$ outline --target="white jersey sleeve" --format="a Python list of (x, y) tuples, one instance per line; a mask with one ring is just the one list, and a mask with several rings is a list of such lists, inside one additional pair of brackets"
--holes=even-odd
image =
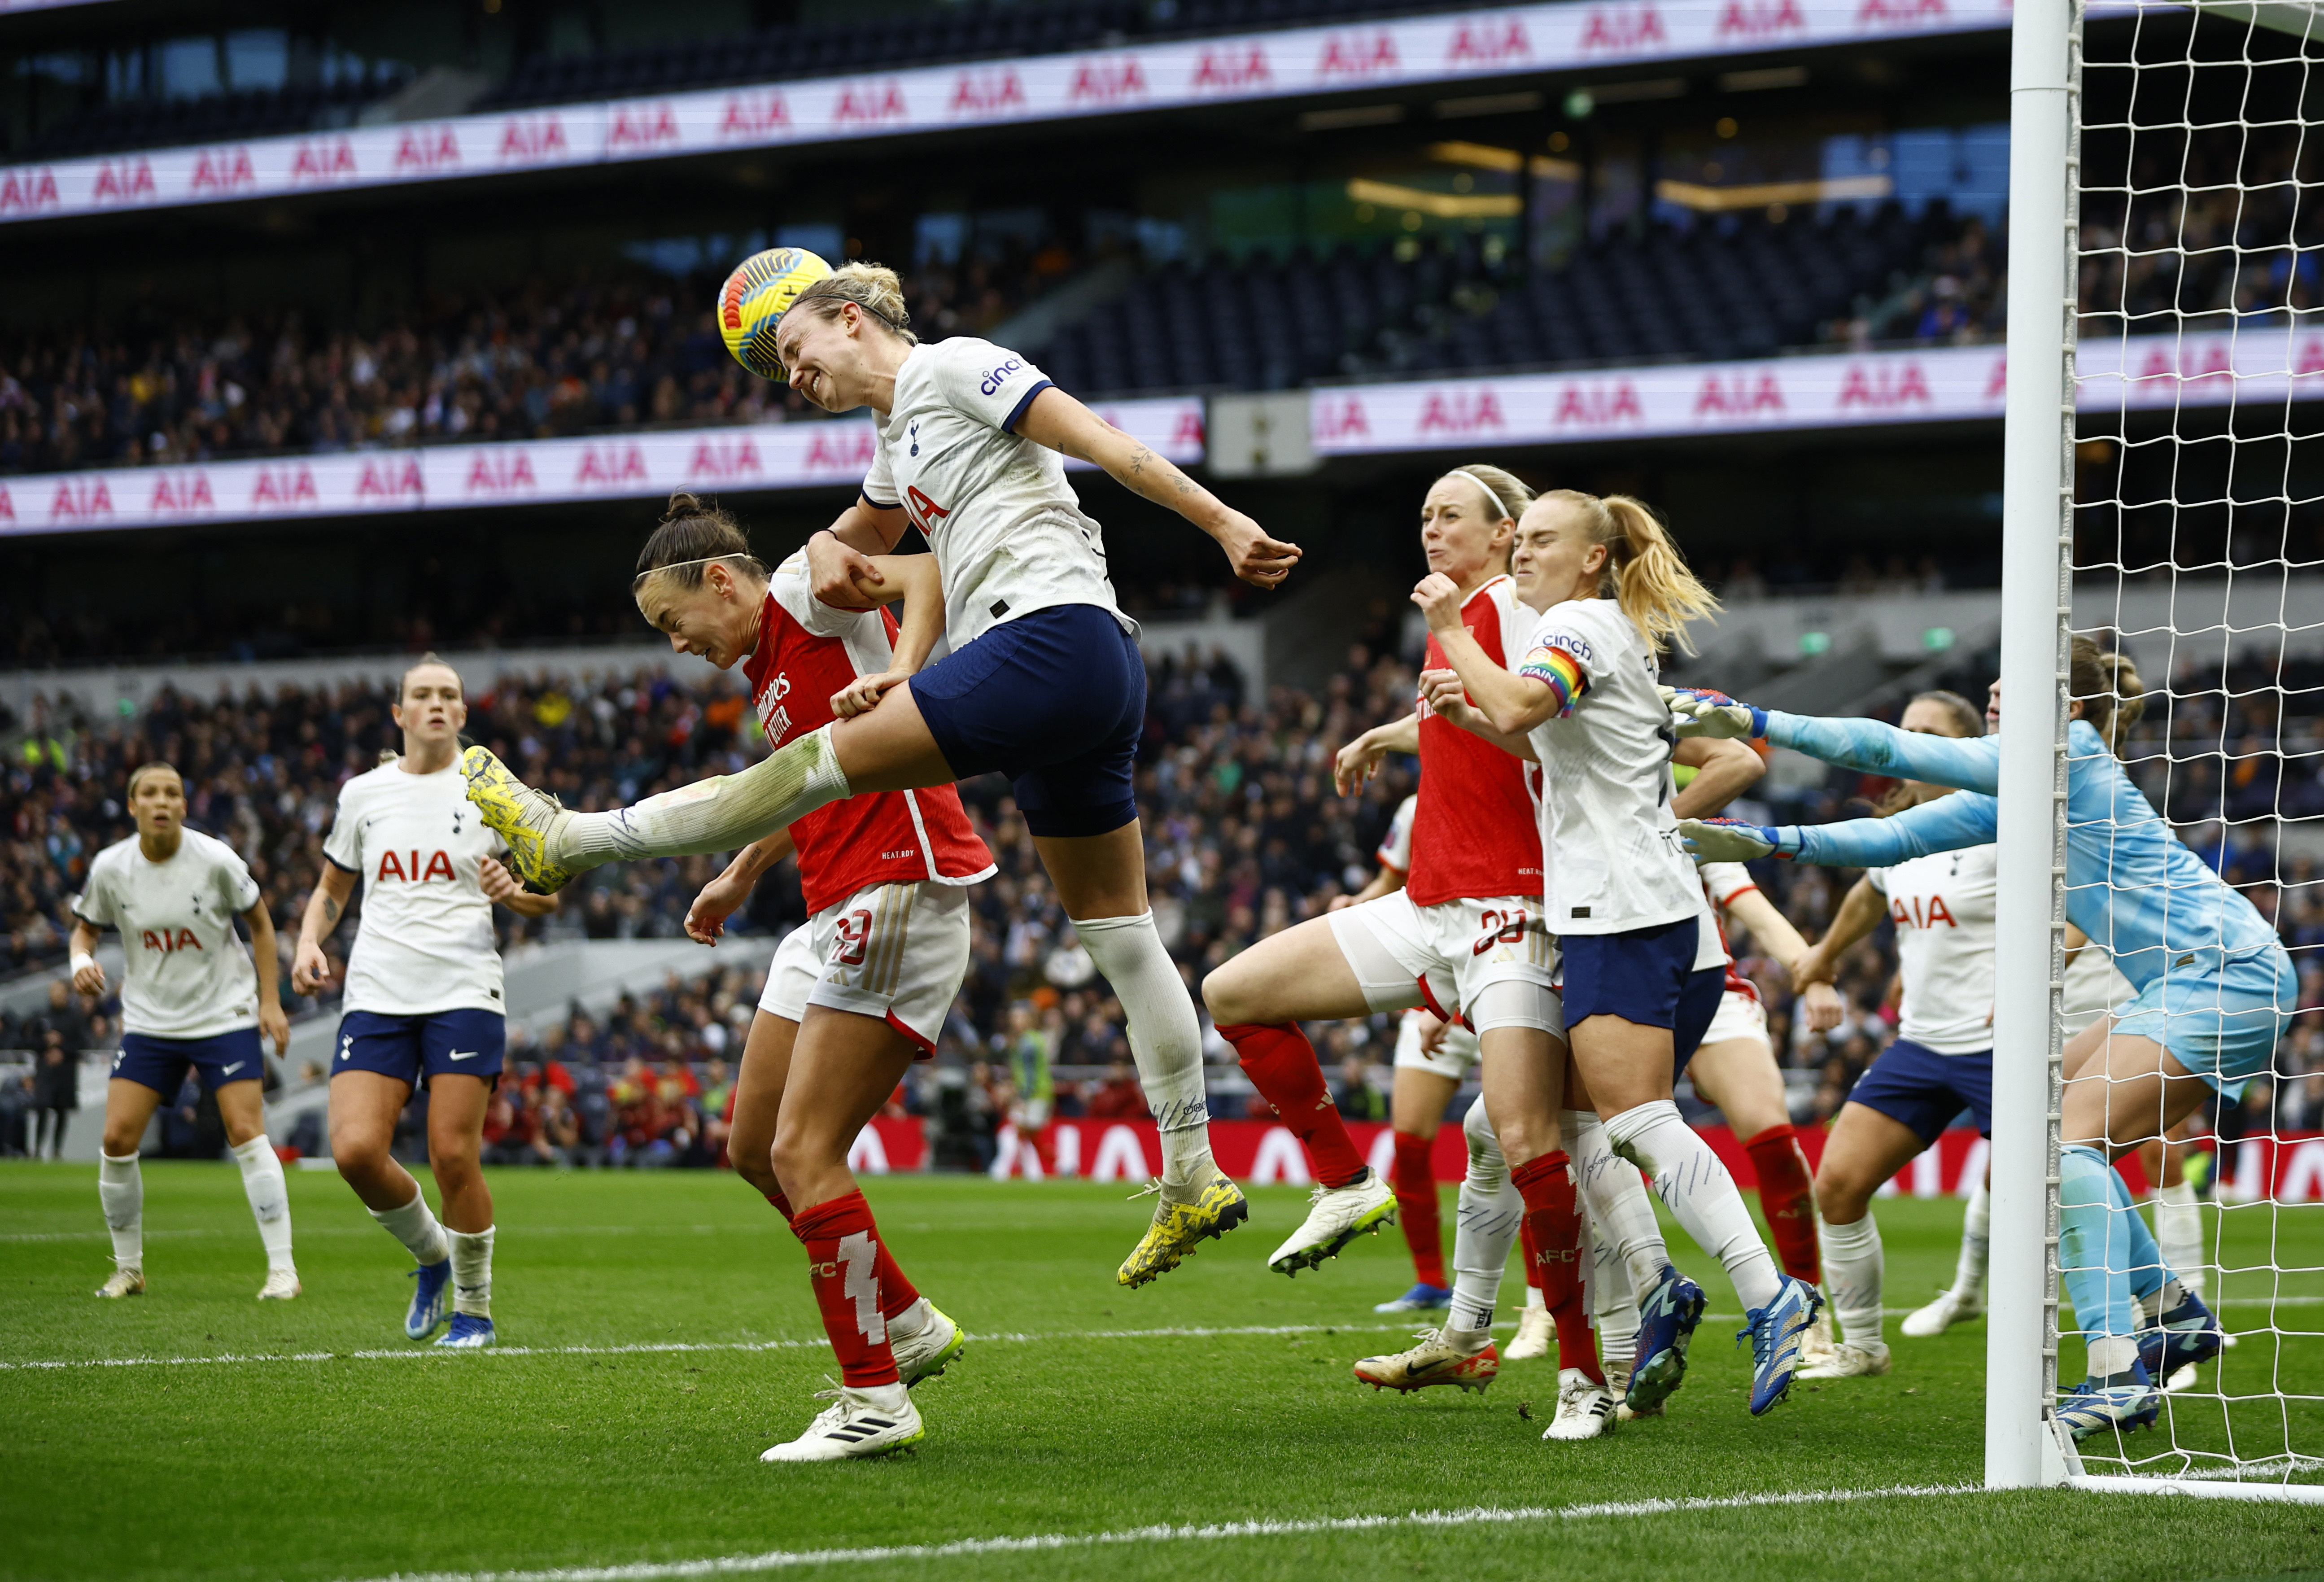
[(483, 860), (505, 849), (466, 800), (464, 781), (456, 765), (430, 773), (412, 773), (392, 762), (347, 782), (325, 851), (334, 863), (360, 874), (364, 883), (361, 918), (348, 960), (345, 1008), (409, 1016), (457, 1009), (504, 1010), (503, 969), (493, 927), (492, 906), (478, 880)]
[(198, 1039), (256, 1025), (256, 973), (248, 949), (234, 929), (234, 919), (259, 902), (261, 888), (238, 854), (224, 842), (199, 831), (185, 830), (176, 855), (161, 864), (146, 860), (134, 836), (106, 849), (91, 865), (90, 884), (73, 911), (90, 925), (119, 929), (125, 969), (121, 990), (124, 1032), (159, 1038)]
[(1378, 863), (1401, 875), (1410, 871), (1413, 822), (1418, 799), (1416, 795), (1406, 797), (1398, 807), (1376, 853)]
[(875, 428), (873, 458), (861, 488), (862, 496), (869, 504), (879, 509), (895, 509), (900, 504), (884, 434)]
[(1923, 856), (1887, 868), (1867, 870), (1868, 881), (1886, 898), (1896, 937), (1903, 995), (1899, 1010), (1899, 1037), (1942, 1055), (1978, 1053), (1993, 1047), (1997, 847), (1987, 845)]
[(885, 628), (878, 610), (849, 610), (826, 604), (812, 592), (806, 550), (800, 550), (781, 562), (770, 577), (769, 593), (796, 622), (812, 635), (847, 637), (866, 625)]

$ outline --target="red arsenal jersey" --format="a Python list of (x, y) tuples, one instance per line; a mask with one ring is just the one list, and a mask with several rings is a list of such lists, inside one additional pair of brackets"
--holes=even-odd
[[(971, 828), (954, 786), (857, 795), (806, 814), (790, 826), (806, 905), (814, 914), (871, 885), (899, 882), (974, 883), (995, 872), (991, 854)], [(742, 666), (771, 749), (811, 733), (833, 719), (830, 698), (861, 676), (891, 669), (896, 623), (886, 610), (862, 612), (835, 609), (815, 599), (807, 579), (803, 551), (779, 567), (770, 582), (756, 648)]]
[[(1424, 700), (1419, 706), (1420, 790), (1413, 820), (1407, 891), (1415, 905), (1434, 905), (1459, 899), (1542, 894), (1544, 886), (1538, 810), (1529, 780), (1530, 763), (1437, 717)], [(1489, 658), (1510, 669), (1522, 655), (1508, 650), (1524, 643), (1532, 624), (1531, 613), (1517, 606), (1513, 581), (1503, 575), (1480, 587), (1463, 605), (1462, 622)], [(1427, 643), (1425, 664), (1434, 670), (1450, 667), (1433, 633)]]

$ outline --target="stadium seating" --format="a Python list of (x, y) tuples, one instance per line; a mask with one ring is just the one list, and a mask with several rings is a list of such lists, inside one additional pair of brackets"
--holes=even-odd
[(268, 90), (247, 90), (184, 98), (115, 100), (86, 109), (46, 129), (27, 152), (52, 158), (267, 136), (348, 125), (364, 106), (399, 89), (410, 79), (410, 69), (389, 64), (364, 79)]

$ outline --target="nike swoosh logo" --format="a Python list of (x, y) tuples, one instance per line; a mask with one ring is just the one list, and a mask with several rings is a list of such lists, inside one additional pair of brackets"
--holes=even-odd
[(221, 1069), (221, 1075), (230, 1075), (241, 1069), (247, 1062), (239, 1060), (232, 1064), (225, 1066)]
[(481, 1051), (447, 1051), (447, 1058), (454, 1061), (460, 1061), (475, 1058), (482, 1052)]

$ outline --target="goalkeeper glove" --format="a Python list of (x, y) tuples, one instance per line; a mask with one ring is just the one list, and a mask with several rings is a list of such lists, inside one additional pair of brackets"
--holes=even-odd
[(1727, 819), (1682, 819), (1677, 828), (1686, 849), (1697, 861), (1746, 862), (1772, 856), (1787, 859), (1796, 857), (1801, 847), (1797, 829), (1766, 827)]
[(1662, 688), (1665, 703), (1677, 722), (1676, 734), (1682, 737), (1705, 737), (1736, 739), (1758, 739), (1766, 735), (1767, 711), (1738, 701), (1722, 693), (1703, 688)]

